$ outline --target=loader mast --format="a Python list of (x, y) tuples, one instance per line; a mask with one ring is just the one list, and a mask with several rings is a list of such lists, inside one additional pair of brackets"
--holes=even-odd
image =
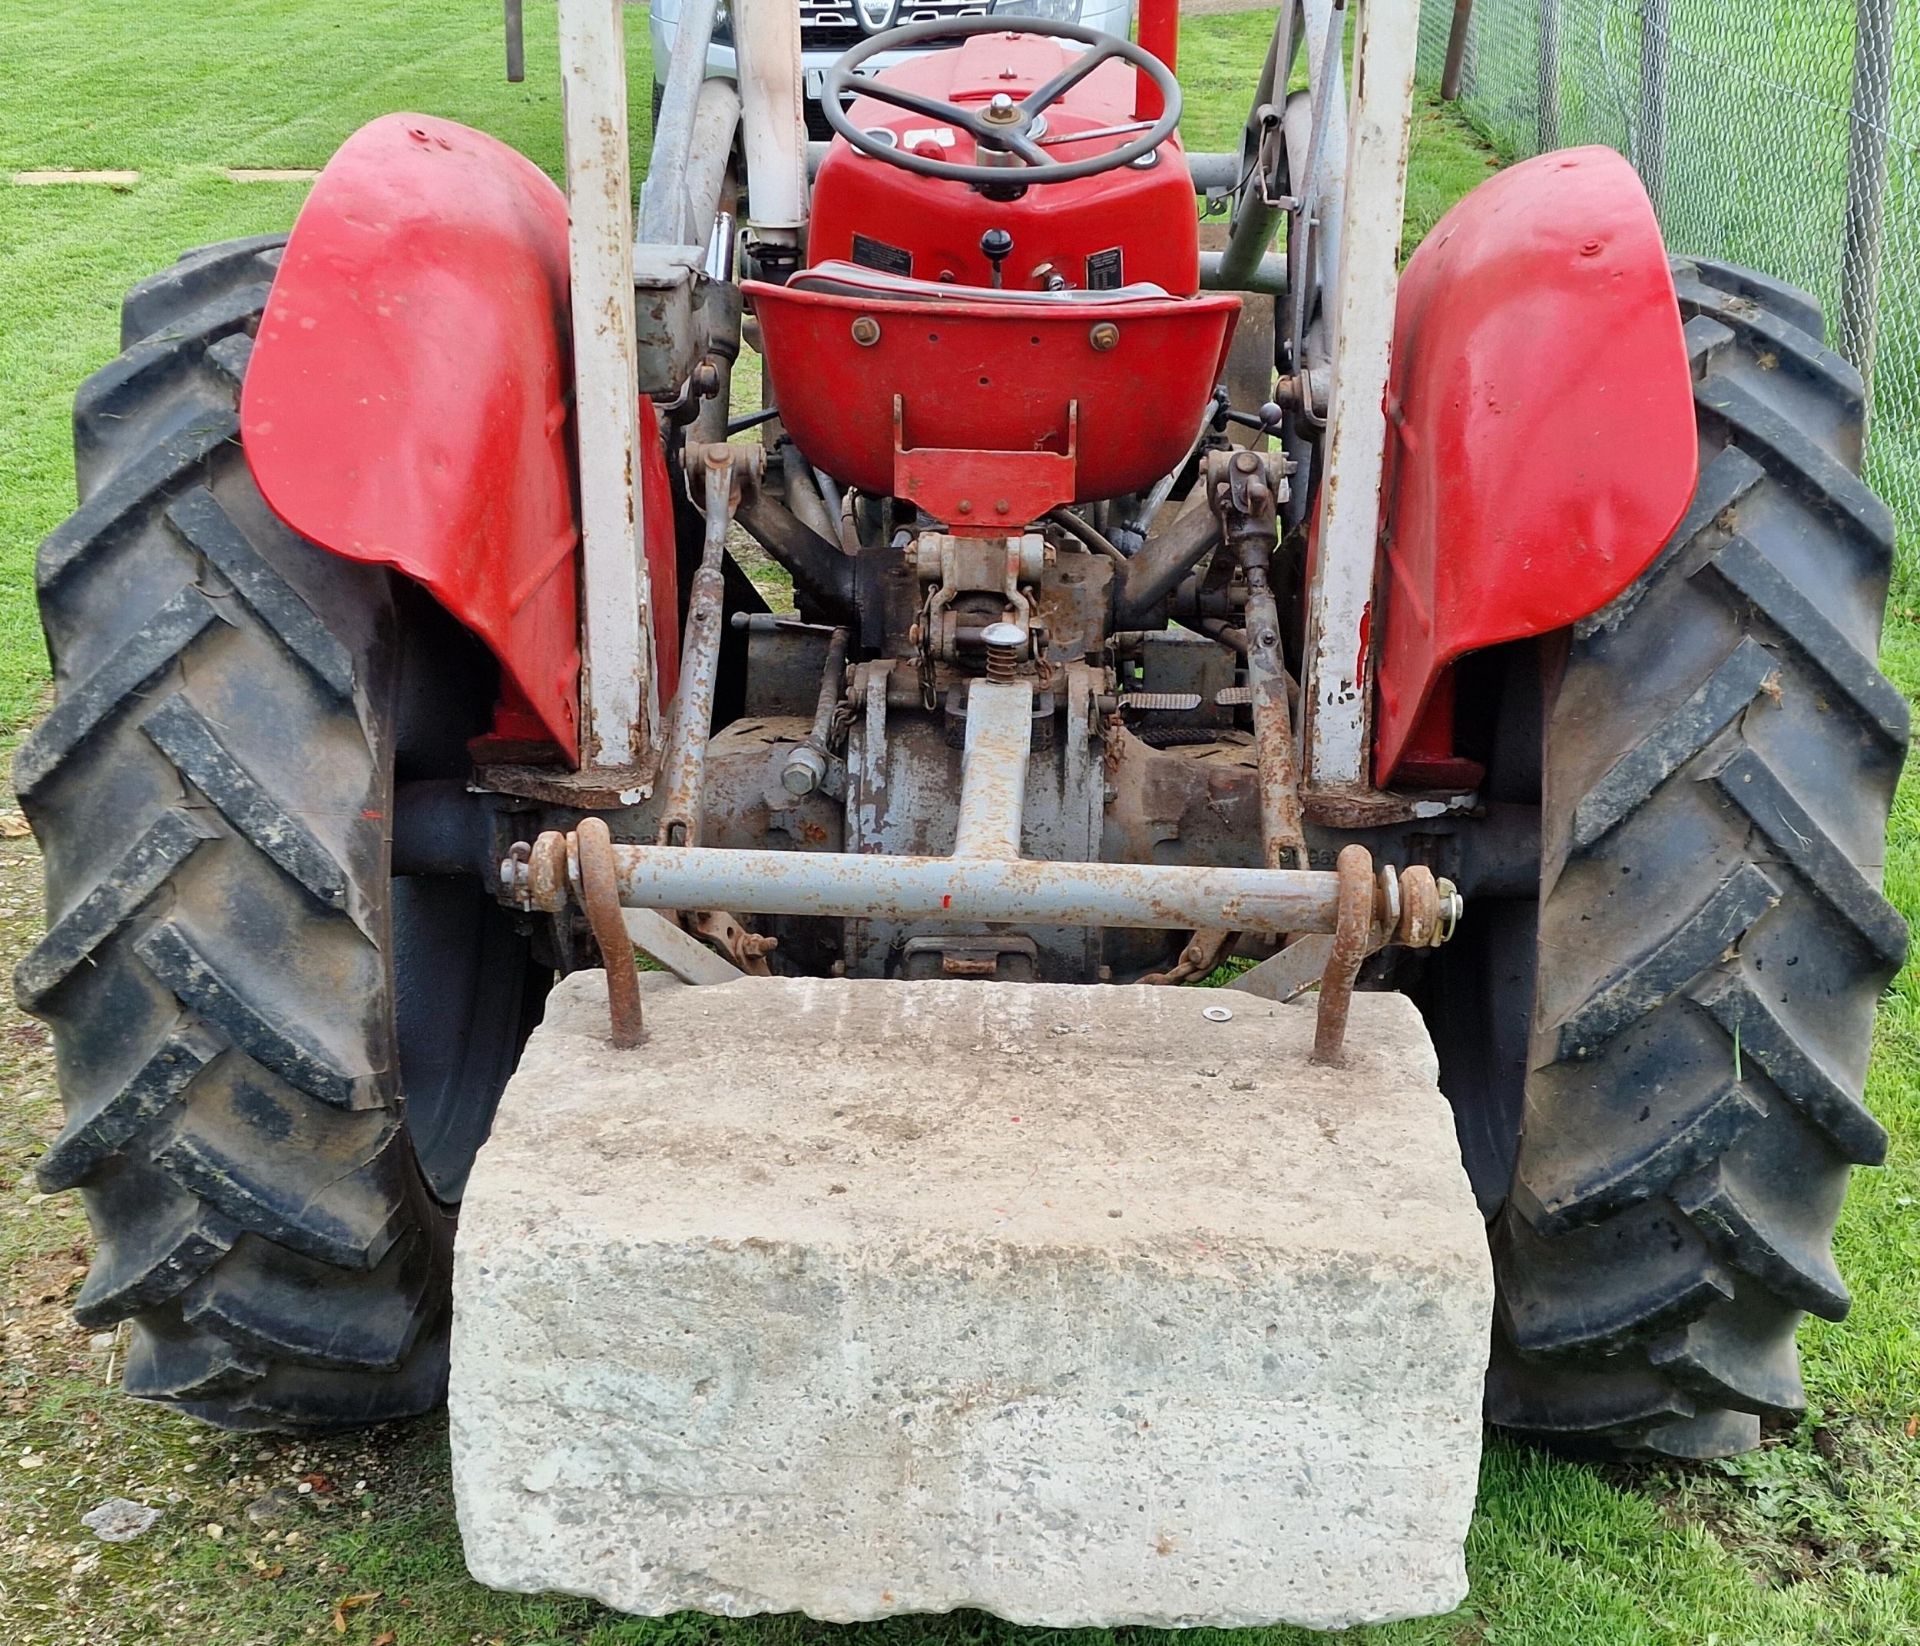
[[(585, 764), (610, 770), (641, 767), (658, 742), (660, 708), (636, 481), (634, 391), (672, 396), (704, 358), (709, 311), (696, 299), (713, 258), (726, 258), (720, 184), (737, 117), (745, 173), (747, 254), (768, 275), (789, 273), (806, 228), (807, 192), (798, 14), (787, 0), (740, 0), (734, 33), (742, 56), (737, 93), (703, 73), (716, 5), (696, 0), (684, 9), (642, 202), (635, 250), (624, 69), (623, 12), (616, 0), (561, 0), (562, 75), (566, 93), (582, 500)], [(1343, 483), (1323, 489), (1311, 568), (1301, 767), (1303, 788), (1355, 800), (1369, 792), (1370, 618), (1385, 437), (1383, 405), (1404, 194), (1416, 0), (1294, 0), (1277, 15), (1269, 65), (1246, 123), (1244, 182), (1233, 198), (1229, 252), (1209, 273), (1264, 290), (1278, 273), (1270, 242), (1283, 219), (1296, 221), (1311, 265), (1288, 302), (1307, 414), (1328, 424), (1329, 467), (1337, 461)], [(1282, 95), (1296, 56), (1305, 56), (1311, 117), (1303, 176), (1286, 177)], [(1178, 21), (1174, 0), (1146, 0), (1138, 21), (1140, 44), (1166, 63), (1176, 62)], [(1357, 70), (1349, 93), (1339, 42), (1351, 26)], [(1143, 75), (1135, 113), (1147, 118), (1158, 97)], [(1227, 168), (1195, 156), (1198, 186)], [(641, 328), (631, 298), (635, 278), (648, 298)], [(1308, 330), (1316, 293), (1325, 292), (1323, 325)], [(710, 391), (725, 413), (724, 383)]]

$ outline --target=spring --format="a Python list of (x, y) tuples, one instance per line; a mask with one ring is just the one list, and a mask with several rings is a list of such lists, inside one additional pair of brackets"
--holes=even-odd
[(982, 631), (981, 637), (986, 646), (986, 677), (990, 682), (1008, 683), (1014, 681), (1029, 648), (1028, 630), (1017, 624), (1003, 621), (990, 624)]

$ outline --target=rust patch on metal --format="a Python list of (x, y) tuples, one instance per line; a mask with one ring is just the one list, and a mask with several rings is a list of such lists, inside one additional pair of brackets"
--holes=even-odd
[(644, 1022), (635, 954), (622, 917), (618, 883), (610, 833), (604, 820), (591, 817), (581, 820), (573, 836), (573, 853), (578, 869), (580, 895), (605, 967), (611, 1024), (611, 1041), (616, 1049), (633, 1049), (644, 1040)]
[(1345, 1067), (1344, 1041), (1355, 979), (1368, 950), (1374, 910), (1375, 886), (1370, 853), (1357, 843), (1344, 847), (1337, 858), (1338, 894), (1333, 946), (1322, 978), (1312, 1062), (1333, 1067)]

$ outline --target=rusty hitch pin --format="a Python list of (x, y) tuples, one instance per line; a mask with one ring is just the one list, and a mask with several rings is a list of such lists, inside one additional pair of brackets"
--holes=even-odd
[(1342, 849), (1335, 863), (1338, 882), (1336, 925), (1332, 947), (1321, 982), (1312, 1063), (1336, 1068), (1345, 1067), (1344, 1042), (1355, 980), (1369, 949), (1373, 923), (1376, 887), (1371, 857), (1365, 847), (1352, 843)]
[(618, 880), (609, 828), (602, 818), (588, 817), (579, 822), (571, 841), (581, 900), (605, 966), (613, 1047), (624, 1050), (639, 1046), (644, 1038), (643, 1011), (634, 946), (627, 934), (620, 901)]

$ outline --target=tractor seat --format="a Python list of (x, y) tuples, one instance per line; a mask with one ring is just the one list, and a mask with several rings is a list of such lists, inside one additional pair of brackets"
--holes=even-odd
[(1017, 291), (914, 279), (835, 259), (796, 273), (783, 285), (750, 281), (742, 286), (758, 322), (767, 377), (785, 429), (810, 461), (842, 483), (877, 496), (902, 496), (954, 530), (987, 533), (1021, 529), (1056, 505), (1118, 496), (1152, 486), (1183, 460), (1219, 377), (1241, 303), (1228, 293), (1178, 297), (1147, 283), (1107, 291)]
[(1138, 282), (1110, 290), (1017, 290), (924, 280), (835, 259), (801, 270), (788, 279), (788, 288), (841, 296), (870, 297), (897, 301), (950, 304), (957, 300), (1019, 304), (1102, 306), (1168, 298), (1169, 292), (1154, 282)]

